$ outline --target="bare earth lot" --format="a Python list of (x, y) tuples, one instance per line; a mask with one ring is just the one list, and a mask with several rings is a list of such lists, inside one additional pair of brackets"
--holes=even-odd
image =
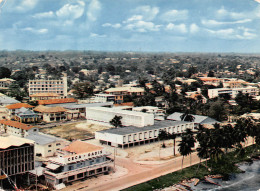
[(57, 127), (53, 127), (43, 128), (39, 130), (44, 133), (49, 134), (69, 140), (81, 139), (81, 140), (90, 138), (95, 136), (94, 135), (95, 131), (98, 131), (110, 128), (106, 126), (98, 124), (95, 124), (84, 121), (85, 122), (78, 122), (70, 124), (64, 124), (55, 126)]

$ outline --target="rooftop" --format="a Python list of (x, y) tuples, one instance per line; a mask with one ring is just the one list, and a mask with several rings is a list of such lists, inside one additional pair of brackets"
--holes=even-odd
[(52, 104), (47, 106), (50, 107), (54, 107), (58, 106), (63, 107), (67, 109), (76, 109), (80, 108), (95, 107), (113, 106), (113, 103), (111, 102), (107, 102), (103, 103), (90, 103), (82, 104), (72, 103), (56, 104)]
[(78, 154), (91, 152), (98, 151), (103, 149), (103, 147), (94, 145), (89, 143), (77, 140), (77, 141), (72, 142), (72, 143), (64, 148), (62, 149), (69, 152)]
[(130, 126), (119, 128), (113, 128), (105, 130), (100, 131), (98, 132), (107, 133), (121, 135), (131, 134), (146, 131), (153, 130), (163, 128), (180, 125), (187, 124), (191, 123), (192, 122), (182, 121), (178, 121), (165, 120), (161, 121), (155, 121), (154, 125), (148, 126), (142, 127), (144, 128), (139, 128), (134, 126)]
[(18, 137), (11, 135), (7, 136), (0, 136), (0, 149), (4, 149), (8, 148), (12, 146), (20, 146), (24, 144), (34, 144), (34, 141), (27, 139)]
[(26, 103), (14, 103), (16, 104), (7, 105), (6, 108), (11, 109), (18, 109), (23, 107), (26, 108), (31, 108), (35, 107)]
[(0, 104), (11, 104), (20, 103), (20, 102), (13, 98), (6, 96), (4, 94), (1, 96), (0, 94)]
[(61, 99), (57, 99), (43, 100), (38, 100), (38, 104), (41, 105), (57, 104), (68, 103), (76, 103), (77, 101), (76, 99), (72, 98), (65, 98)]
[(53, 107), (49, 107), (41, 105), (40, 105), (36, 107), (35, 106), (34, 111), (42, 113), (52, 113), (61, 112), (65, 112), (68, 110), (64, 108), (59, 106)]
[(31, 134), (26, 137), (28, 139), (35, 141), (36, 144), (43, 145), (49, 144), (54, 142), (62, 140), (62, 139), (57, 138), (52, 136), (40, 133), (33, 133), (35, 134)]
[(0, 124), (2, 124), (14, 127), (25, 130), (28, 130), (34, 128), (35, 126), (30, 125), (18, 122), (19, 121), (4, 120), (0, 120)]
[(115, 88), (110, 88), (104, 91), (109, 93), (112, 92), (124, 92), (122, 91), (131, 92), (144, 92), (144, 89), (143, 88), (135, 87), (119, 87)]

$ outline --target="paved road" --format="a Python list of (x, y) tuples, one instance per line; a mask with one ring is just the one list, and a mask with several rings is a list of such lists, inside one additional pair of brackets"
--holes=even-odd
[[(73, 190), (96, 191), (116, 191), (150, 180), (169, 173), (176, 171), (181, 169), (182, 157), (178, 157), (168, 162), (162, 164), (156, 165), (143, 165), (132, 162), (130, 159), (124, 158), (119, 158), (118, 156), (116, 163), (118, 165), (128, 169), (128, 174), (124, 176), (114, 179), (108, 182), (105, 182), (101, 181), (98, 183), (94, 185), (89, 185), (82, 183), (78, 185), (74, 185), (70, 186), (63, 190)], [(198, 158), (196, 153), (192, 153), (192, 164), (196, 164), (199, 163), (199, 158)], [(184, 167), (190, 166), (190, 157), (185, 157), (184, 162)]]

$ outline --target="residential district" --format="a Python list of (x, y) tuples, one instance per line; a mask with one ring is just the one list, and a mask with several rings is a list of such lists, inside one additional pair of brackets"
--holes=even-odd
[[(248, 144), (249, 140), (253, 139), (258, 147), (260, 136), (258, 122), (260, 118), (259, 73), (260, 56), (251, 55), (189, 54), (161, 54), (101, 53), (81, 52), (77, 53), (49, 52), (8, 52), (2, 51), (0, 55), (0, 91), (0, 187), (5, 190), (121, 190), (181, 169), (200, 162), (200, 159), (205, 160), (223, 155), (222, 151)], [(203, 141), (199, 135), (206, 133), (216, 135), (217, 130), (221, 130), (222, 134), (214, 144), (214, 152), (209, 152), (203, 156), (198, 154), (201, 150)], [(223, 140), (227, 128), (240, 139), (230, 143), (230, 138)], [(194, 137), (187, 153), (183, 145), (189, 134)], [(193, 163), (185, 158), (189, 155), (193, 156)], [(248, 126), (256, 131), (247, 131)], [(240, 133), (244, 127), (243, 137)], [(185, 190), (179, 187), (174, 190)]]

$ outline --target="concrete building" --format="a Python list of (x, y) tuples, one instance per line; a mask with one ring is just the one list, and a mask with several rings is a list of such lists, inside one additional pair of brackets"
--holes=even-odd
[(110, 170), (110, 166), (111, 161), (107, 159), (108, 154), (103, 147), (98, 146), (81, 141), (75, 141), (71, 143), (71, 144), (57, 152), (58, 157), (50, 158), (49, 163), (46, 167), (46, 169), (44, 173), (46, 181), (50, 184), (54, 186), (60, 184), (69, 183), (76, 180), (84, 179), (84, 178), (108, 172)]
[(182, 121), (175, 121), (166, 120), (162, 121), (155, 121), (154, 125), (148, 126), (142, 127), (144, 128), (140, 128), (133, 126), (126, 127), (120, 128), (115, 128), (101, 131), (95, 132), (95, 139), (99, 139), (100, 143), (118, 147), (124, 148), (132, 146), (140, 145), (158, 141), (158, 135), (160, 131), (160, 130), (164, 130), (169, 133), (174, 133), (178, 134), (183, 132), (188, 128), (194, 130), (194, 123)]
[(135, 107), (132, 109), (133, 111), (142, 112), (150, 114), (153, 114), (154, 115), (154, 119), (159, 120), (164, 120), (164, 118), (165, 114), (163, 110), (158, 108), (159, 107), (149, 106), (143, 106), (141, 107)]
[(58, 149), (59, 150), (65, 147), (69, 142), (63, 139), (37, 132), (38, 133), (33, 133), (28, 135), (25, 139), (29, 139), (35, 142), (35, 155), (41, 157), (50, 157), (55, 155)]
[(67, 77), (65, 74), (62, 78), (62, 79), (57, 80), (45, 79), (41, 79), (29, 80), (29, 86), (28, 91), (29, 89), (29, 95), (31, 95), (41, 93), (54, 93), (58, 94), (62, 97), (67, 97)]
[(34, 106), (24, 103), (17, 103), (15, 104), (7, 105), (6, 108), (7, 108), (8, 118), (10, 119), (14, 119), (16, 114), (16, 111), (17, 113), (19, 109), (23, 108), (32, 109)]
[(15, 80), (8, 78), (4, 78), (0, 79), (0, 89), (8, 89), (11, 84), (15, 82)]
[(223, 94), (227, 94), (231, 96), (231, 98), (235, 98), (239, 92), (242, 92), (244, 94), (249, 94), (251, 96), (255, 96), (259, 95), (259, 88), (250, 86), (242, 88), (220, 88), (212, 89), (208, 89), (208, 95), (210, 99), (213, 98), (217, 97), (222, 94), (223, 96)]
[(41, 105), (40, 105), (36, 107), (35, 106), (34, 111), (38, 113), (39, 119), (40, 121), (49, 122), (65, 121), (67, 118), (67, 113), (66, 115), (67, 109), (58, 106), (56, 107), (49, 107)]
[(105, 89), (105, 93), (115, 95), (132, 95), (134, 94), (138, 96), (144, 95), (144, 88), (134, 87), (119, 87), (115, 88), (110, 88), (106, 90)]
[[(0, 169), (1, 169), (0, 173), (0, 177), (5, 177), (3, 171), (10, 177), (15, 180), (17, 175), (23, 175), (30, 171), (34, 169), (34, 142), (30, 140), (10, 135), (10, 136), (5, 135), (5, 136), (1, 135), (3, 136), (0, 136)], [(0, 186), (4, 189), (11, 189), (6, 186), (10, 185), (4, 183), (4, 178), (0, 179)]]
[(106, 102), (112, 102), (116, 104), (120, 104), (123, 103), (123, 95), (119, 95), (105, 94), (95, 94), (95, 102), (103, 103)]
[(124, 110), (114, 108), (98, 107), (91, 107), (87, 109), (86, 114), (86, 119), (89, 120), (97, 121), (106, 123), (110, 124), (108, 123), (116, 116), (114, 115), (120, 116), (122, 117), (121, 121), (123, 126), (130, 126), (143, 127), (149, 125), (153, 125), (154, 123), (154, 116), (151, 114), (150, 114), (139, 112)]
[(30, 95), (30, 100), (34, 101), (41, 100), (57, 99), (61, 98), (61, 96), (59, 94), (55, 93), (38, 93)]
[(30, 134), (37, 132), (38, 132), (38, 128), (34, 126), (22, 123), (16, 121), (6, 120), (0, 120), (0, 129), (1, 131), (9, 134), (12, 135), (20, 137), (26, 137)]

